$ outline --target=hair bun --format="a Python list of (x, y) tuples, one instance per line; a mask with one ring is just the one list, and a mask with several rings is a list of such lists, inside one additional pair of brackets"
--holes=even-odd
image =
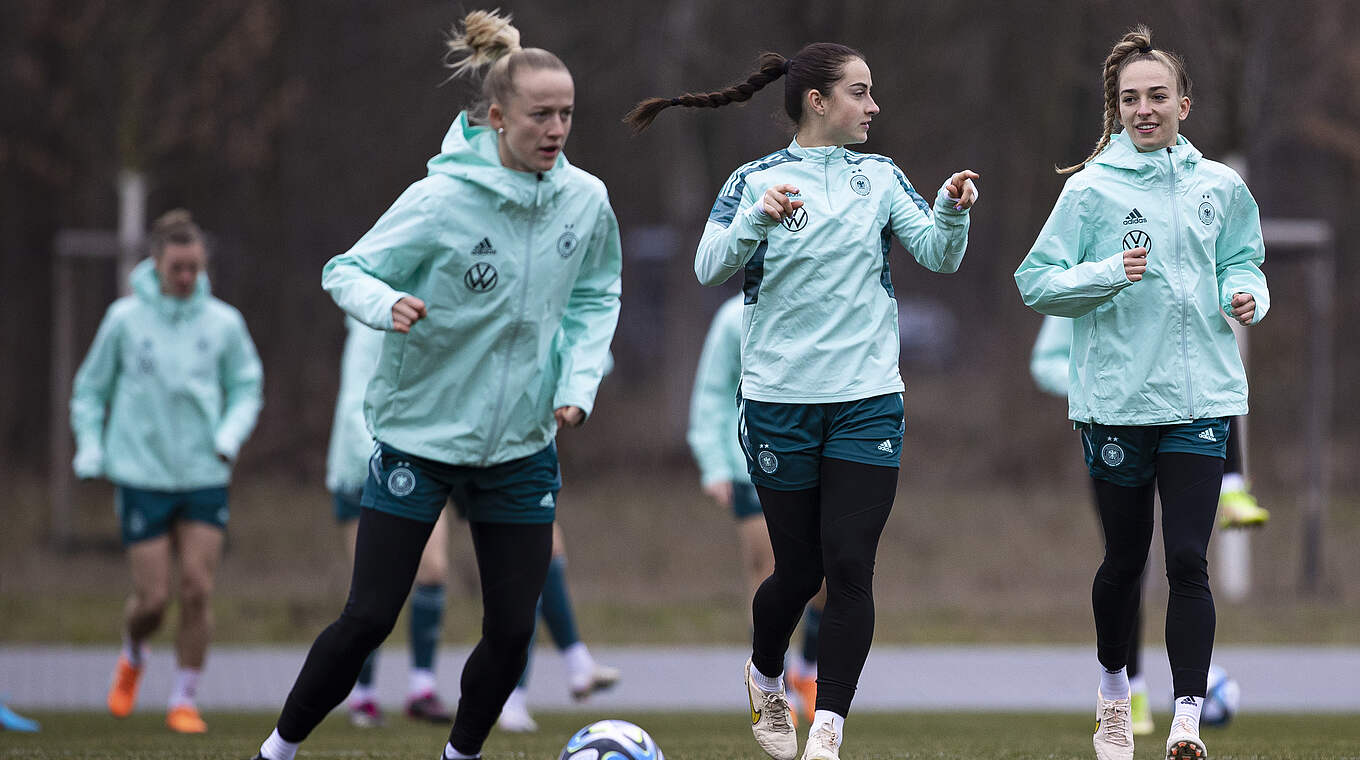
[(500, 15), (499, 10), (491, 11), (478, 10), (468, 13), (461, 22), (461, 31), (457, 23), (450, 31), (444, 63), (453, 70), (454, 77), (483, 67), (521, 49), (519, 32), (511, 23), (511, 15)]

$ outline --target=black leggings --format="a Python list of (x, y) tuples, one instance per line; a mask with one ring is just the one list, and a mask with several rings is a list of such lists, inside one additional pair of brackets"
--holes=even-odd
[(756, 591), (752, 605), (754, 626), (752, 664), (763, 674), (773, 677), (781, 673), (790, 638), (807, 604), (826, 580), (827, 596), (820, 631), (816, 708), (847, 716), (873, 636), (874, 614), (872, 583), (877, 546), (895, 497), (898, 469), (823, 458), (820, 467), (820, 485), (811, 489), (785, 492), (757, 486), (775, 559), (774, 571)]
[[(281, 739), (300, 743), (350, 691), (364, 660), (391, 632), (414, 580), (422, 551), (434, 525), (366, 508), (361, 510), (350, 595), (341, 616), (317, 637), (285, 703), (277, 725)], [(536, 601), (541, 592), (551, 554), (552, 524), (520, 525), (473, 522), (469, 524), (481, 580), (483, 608), (482, 636), (465, 664), (461, 680), (461, 696), (449, 741), (464, 754), (477, 754), (524, 667), (535, 620)]]
[[(1138, 677), (1141, 673), (1142, 632), (1143, 628), (1142, 601), (1142, 594), (1145, 584), (1144, 580), (1145, 572), (1140, 577), (1138, 584), (1138, 594), (1137, 607), (1134, 613), (1133, 625), (1130, 635), (1127, 657), (1127, 674), (1130, 679)], [(1096, 486), (1103, 482), (1092, 478), (1093, 490), (1093, 499), (1092, 503), (1098, 522), (1100, 521), (1099, 494)]]
[(1175, 696), (1204, 696), (1215, 631), (1215, 610), (1208, 579), (1207, 549), (1213, 527), (1224, 462), (1217, 457), (1180, 453), (1165, 453), (1157, 456), (1157, 480), (1137, 487), (1118, 486), (1100, 479), (1094, 482), (1105, 542), (1105, 556), (1093, 583), (1092, 600), (1097, 636), (1098, 659), (1107, 670), (1116, 670), (1128, 664), (1132, 634), (1138, 618), (1142, 576), (1150, 548), (1154, 519), (1154, 486), (1160, 494), (1162, 503), (1162, 531), (1170, 593), (1166, 621), (1166, 640)]

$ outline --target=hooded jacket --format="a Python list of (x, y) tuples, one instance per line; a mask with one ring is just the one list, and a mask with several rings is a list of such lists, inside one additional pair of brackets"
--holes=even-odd
[(255, 425), (262, 402), (262, 366), (240, 312), (211, 295), (207, 274), (199, 275), (194, 293), (185, 300), (163, 294), (153, 262), (148, 258), (134, 268), (130, 277), (133, 294), (116, 300), (105, 313), (92, 345), (74, 379), (70, 410), (77, 449), (73, 464), (76, 474), (83, 478), (103, 476), (120, 485), (152, 490), (179, 491), (225, 486), (229, 481), (231, 466), (218, 456), (233, 460)]
[[(949, 273), (959, 269), (967, 244), (969, 211), (956, 209), (942, 186), (933, 211), (890, 158), (833, 147), (801, 147), (795, 140), (785, 149), (738, 168), (725, 183), (713, 207), (696, 255), (695, 270), (700, 283), (713, 286), (743, 270), (742, 397), (756, 401), (805, 404), (847, 401), (904, 391), (898, 365), (900, 347), (897, 309), (888, 257), (894, 235), (917, 261), (932, 271)], [(768, 188), (785, 183), (798, 187), (804, 205), (790, 217), (778, 222), (764, 212), (759, 201)]]
[[(1182, 135), (1171, 148), (1140, 153), (1125, 133), (1119, 133), (1087, 167), (1069, 178), (1035, 244), (1014, 274), (1023, 302), (1045, 315), (1074, 317), (1069, 415), (1073, 421), (1117, 425), (1155, 425), (1247, 413), (1247, 380), (1232, 331), (1223, 314), (1235, 293), (1250, 293), (1256, 300), (1254, 323), (1264, 318), (1271, 304), (1263, 272), (1264, 249), (1257, 204), (1239, 176), (1223, 164), (1205, 159)], [(1148, 249), (1147, 267), (1142, 280), (1134, 284), (1124, 275), (1122, 251), (1140, 246)]]
[(428, 313), (406, 334), (388, 331), (365, 400), (365, 418), (375, 438), (400, 450), (443, 463), (483, 467), (528, 456), (552, 443), (556, 430), (553, 410), (570, 404), (589, 414), (602, 376), (619, 309), (621, 251), (617, 224), (603, 183), (559, 156), (553, 170), (536, 173), (518, 172), (500, 165), (496, 135), (490, 128), (471, 125), (463, 112), (448, 131), (439, 154), (428, 162), (428, 175), (410, 186), (352, 248), (324, 265), (322, 284), (342, 309), (373, 329), (392, 330), (391, 306), (407, 294), (425, 302)]

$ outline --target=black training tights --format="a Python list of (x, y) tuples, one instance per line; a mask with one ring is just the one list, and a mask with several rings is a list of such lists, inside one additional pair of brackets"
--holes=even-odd
[[(341, 616), (318, 636), (285, 703), (277, 725), (280, 737), (289, 742), (301, 742), (350, 691), (366, 657), (385, 639), (395, 623), (414, 580), (419, 560), (433, 525), (366, 508), (361, 510), (350, 595)], [(461, 682), (462, 692), (450, 741), (458, 751), (476, 755), (524, 667), (537, 604), (551, 555), (551, 524), (519, 525), (472, 522), (470, 528), (481, 579), (483, 610), (482, 637), (465, 663)]]
[(1204, 696), (1215, 631), (1215, 611), (1207, 573), (1207, 549), (1213, 527), (1224, 462), (1216, 457), (1182, 453), (1165, 453), (1158, 456), (1156, 482), (1129, 488), (1096, 479), (1095, 486), (1105, 542), (1105, 557), (1096, 574), (1092, 590), (1099, 662), (1109, 671), (1126, 666), (1129, 656), (1131, 635), (1137, 619), (1142, 575), (1150, 548), (1153, 526), (1153, 488), (1161, 494), (1163, 535), (1169, 592), (1165, 634), (1175, 696)]
[(872, 581), (877, 546), (895, 497), (898, 469), (823, 458), (818, 488), (787, 492), (757, 486), (775, 559), (774, 571), (756, 591), (752, 605), (754, 626), (752, 664), (763, 674), (773, 677), (781, 673), (790, 638), (809, 600), (826, 580), (827, 596), (820, 631), (816, 708), (847, 716), (872, 639), (874, 624)]

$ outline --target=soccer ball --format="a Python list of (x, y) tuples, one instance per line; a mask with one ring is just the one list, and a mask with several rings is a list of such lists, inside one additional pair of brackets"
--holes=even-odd
[(590, 724), (573, 735), (560, 754), (558, 760), (664, 760), (664, 755), (654, 741), (643, 729), (627, 721), (607, 719)]
[(1201, 723), (1210, 726), (1219, 726), (1226, 725), (1238, 711), (1240, 704), (1240, 687), (1237, 681), (1229, 676), (1224, 669), (1216, 665), (1211, 665), (1208, 672), (1207, 691), (1201, 711)]

